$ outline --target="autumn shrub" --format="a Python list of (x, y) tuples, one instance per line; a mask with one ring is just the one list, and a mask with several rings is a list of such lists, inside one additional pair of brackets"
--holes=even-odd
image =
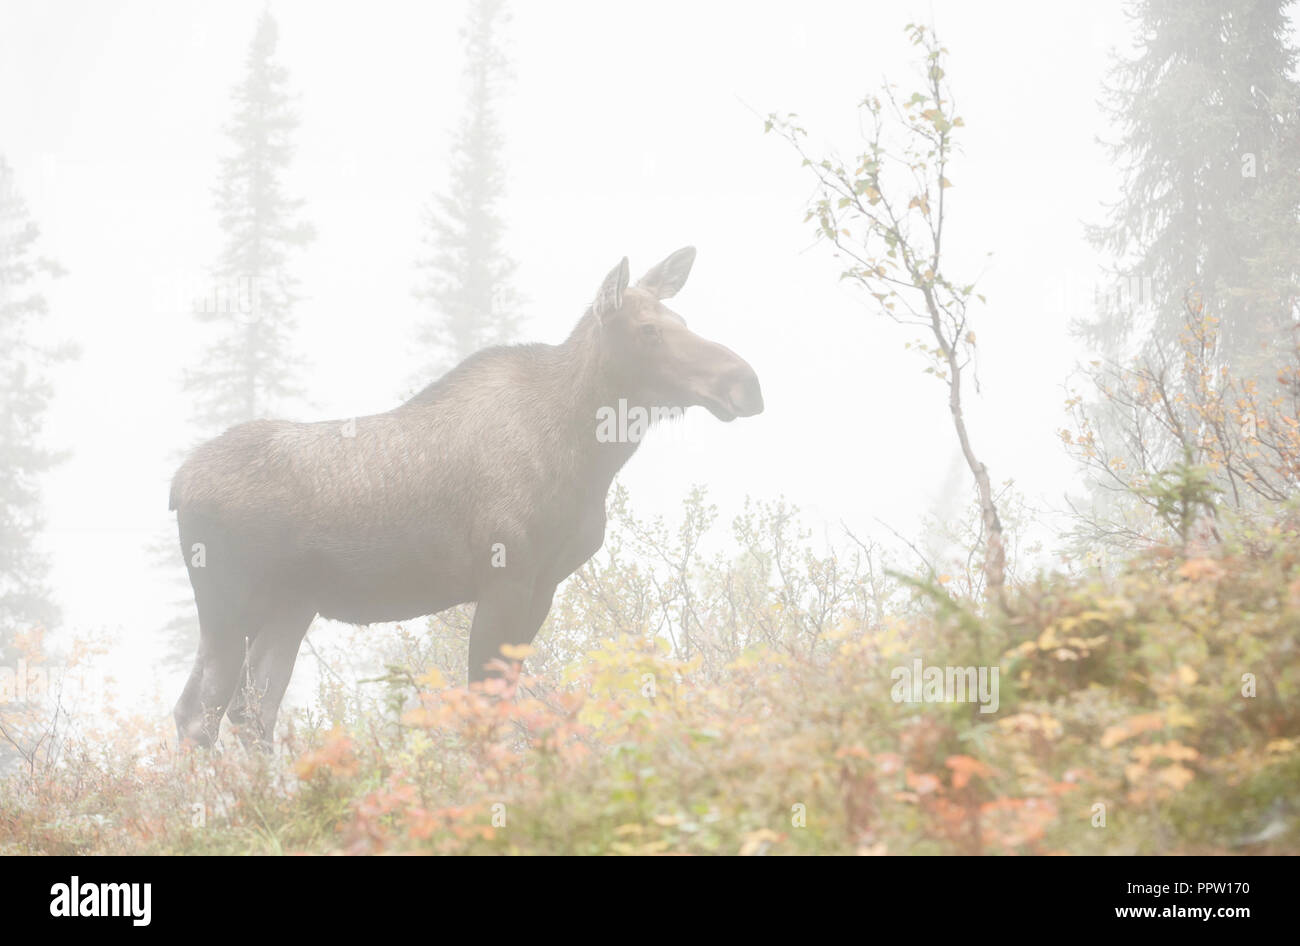
[(1095, 362), (1090, 379), (1099, 400), (1092, 404), (1076, 391), (1066, 401), (1072, 427), (1059, 432), (1067, 448), (1089, 475), (1096, 499), (1104, 500), (1090, 509), (1077, 509), (1080, 538), (1090, 545), (1104, 543), (1131, 551), (1167, 543), (1211, 545), (1223, 539), (1216, 521), (1221, 512), (1244, 518), (1272, 519), (1277, 507), (1295, 499), (1300, 485), (1300, 329), (1278, 338), (1262, 364), (1247, 371), (1233, 368), (1222, 356), (1221, 325), (1198, 293), (1187, 294), (1182, 330), (1170, 340), (1157, 340), (1131, 363)]
[[(214, 753), (174, 755), (166, 720), (115, 720), (69, 744), (56, 767), (0, 782), (0, 853), (694, 853), (1038, 854), (1298, 851), (1292, 798), (1300, 781), (1300, 541), (1300, 515), (1285, 507), (1268, 523), (1223, 524), (1226, 541), (1211, 555), (1188, 557), (1175, 547), (1154, 548), (1113, 574), (1045, 575), (1020, 584), (1005, 609), (986, 610), (935, 576), (912, 577), (806, 548), (792, 511), (779, 504), (754, 505), (732, 525), (754, 541), (737, 556), (704, 554), (691, 529), (625, 533), (566, 590), (533, 652), (513, 651), (503, 679), (467, 690), (440, 660), (453, 643), (403, 627), (385, 645), (386, 667), (321, 673), (321, 697), (286, 721), (277, 756), (247, 755), (232, 742)], [(968, 700), (907, 701), (898, 674), (920, 660), (925, 667), (997, 668), (996, 712)], [(664, 542), (679, 584), (672, 586), (630, 542)], [(891, 605), (877, 610), (872, 581)]]

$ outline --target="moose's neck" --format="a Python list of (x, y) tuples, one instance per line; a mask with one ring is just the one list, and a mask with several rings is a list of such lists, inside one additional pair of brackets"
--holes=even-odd
[(614, 476), (636, 451), (640, 440), (602, 436), (600, 421), (603, 412), (620, 411), (620, 404), (636, 406), (642, 400), (637, 393), (625, 390), (611, 370), (601, 342), (599, 320), (589, 309), (564, 342), (557, 346), (557, 375), (554, 381), (565, 389), (572, 442), (576, 447), (575, 460), (591, 474), (593, 487), (607, 490)]

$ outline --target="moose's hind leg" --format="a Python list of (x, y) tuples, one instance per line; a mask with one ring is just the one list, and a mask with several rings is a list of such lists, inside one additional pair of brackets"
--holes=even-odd
[(226, 573), (219, 581), (212, 568), (191, 567), (190, 572), (200, 624), (200, 638), (195, 662), (186, 686), (173, 711), (180, 744), (208, 748), (216, 741), (222, 717), (233, 693), (245, 653), (248, 637), (256, 632), (257, 622), (254, 616), (254, 598), (251, 585), (243, 576)]
[(181, 745), (189, 744), (201, 748), (209, 748), (216, 741), (222, 716), (233, 692), (243, 659), (244, 639), (236, 627), (222, 628), (219, 632), (202, 626), (198, 653), (189, 680), (173, 711)]
[(228, 713), (231, 723), (237, 728), (241, 741), (247, 746), (257, 745), (270, 750), (279, 708), (290, 680), (300, 646), (316, 614), (315, 609), (296, 602), (278, 607), (259, 629), (240, 673)]

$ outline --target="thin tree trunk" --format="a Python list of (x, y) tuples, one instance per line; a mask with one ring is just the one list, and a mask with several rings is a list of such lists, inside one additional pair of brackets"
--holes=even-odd
[(972, 447), (965, 422), (961, 397), (961, 369), (955, 347), (943, 333), (939, 310), (930, 290), (926, 287), (924, 294), (931, 318), (933, 332), (948, 364), (949, 408), (964, 458), (976, 481), (986, 546), (983, 567), (986, 591), (1001, 601), (1005, 577), (1005, 549), (1003, 529), (997, 509), (987, 468), (976, 456)]

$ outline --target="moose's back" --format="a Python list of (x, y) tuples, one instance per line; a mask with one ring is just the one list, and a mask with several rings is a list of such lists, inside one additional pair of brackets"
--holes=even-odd
[(360, 623), (411, 618), (473, 599), (476, 566), (486, 566), (493, 542), (545, 532), (548, 519), (566, 512), (573, 498), (561, 495), (572, 480), (573, 451), (556, 419), (555, 386), (542, 345), (482, 351), (406, 404), (383, 414), (323, 422), (253, 421), (235, 427), (196, 448), (174, 476), (170, 506), (178, 512), (183, 550), (202, 542), (227, 561), (208, 560), (205, 567), (231, 567), (276, 578), (310, 595), (323, 615)]

